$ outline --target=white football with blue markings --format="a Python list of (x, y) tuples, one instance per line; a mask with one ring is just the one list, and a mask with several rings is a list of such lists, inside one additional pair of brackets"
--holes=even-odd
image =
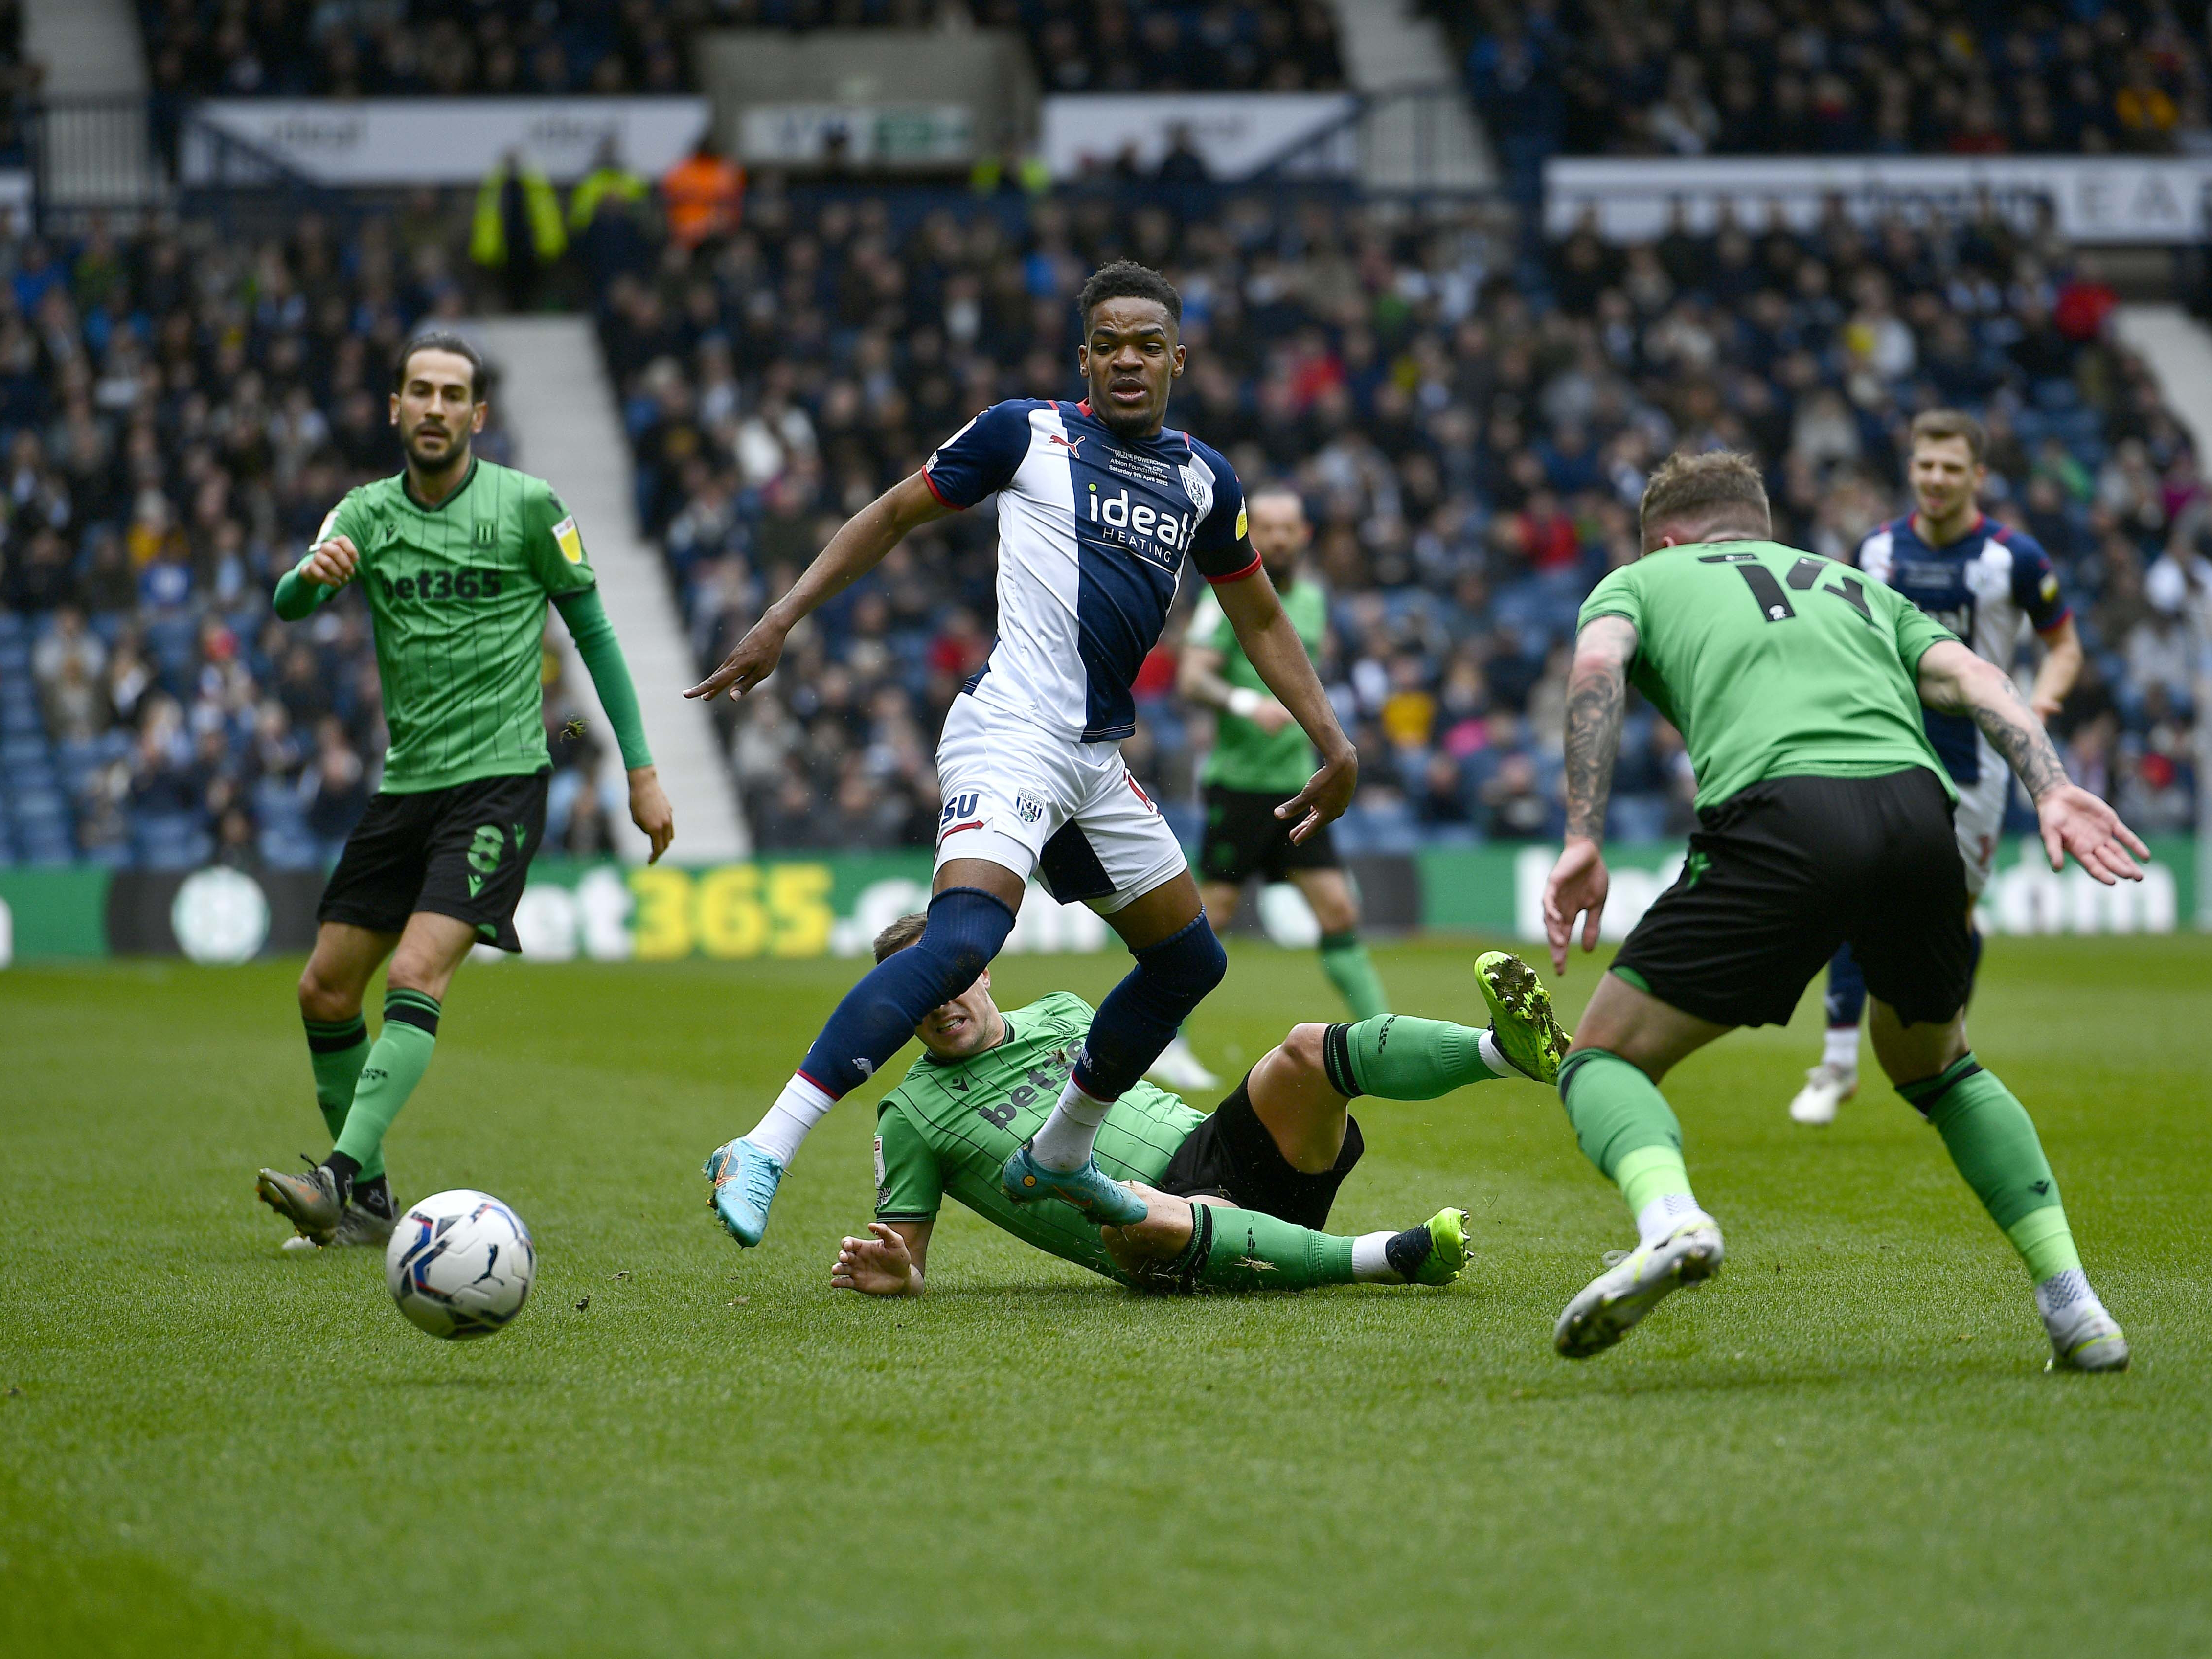
[(422, 1199), (399, 1218), (386, 1250), (386, 1281), (399, 1311), (427, 1334), (443, 1339), (465, 1340), (494, 1334), (517, 1317), (526, 1299), (535, 1272), (535, 1250), (526, 1226), (506, 1204), (480, 1190), (453, 1189)]

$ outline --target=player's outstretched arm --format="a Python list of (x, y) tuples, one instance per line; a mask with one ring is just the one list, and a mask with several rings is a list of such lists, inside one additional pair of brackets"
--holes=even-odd
[(1916, 676), (1922, 702), (1939, 712), (1969, 716), (2012, 769), (2037, 808), (2041, 836), (2051, 869), (2061, 869), (2069, 853), (2099, 882), (2111, 886), (2118, 879), (2142, 879), (2142, 872), (2128, 854), (2148, 859), (2148, 848), (2104, 800), (2071, 782), (2041, 720), (2021, 696), (2010, 677), (1954, 640), (1944, 639), (1929, 647), (1919, 659)]
[(775, 672), (787, 635), (805, 616), (874, 568), (903, 537), (920, 526), (950, 514), (954, 509), (939, 499), (918, 471), (895, 485), (846, 522), (787, 592), (768, 609), (712, 675), (684, 694), (690, 698), (712, 698), (726, 690), (742, 697)]
[(1626, 708), (1627, 667), (1635, 656), (1639, 637), (1633, 624), (1620, 616), (1595, 617), (1579, 632), (1568, 687), (1565, 743), (1565, 837), (1564, 850), (1547, 881), (1543, 901), (1546, 928), (1555, 971), (1565, 974), (1577, 919), (1583, 918), (1582, 948), (1586, 952), (1595, 950), (1610, 881), (1601, 852), (1612, 780)]
[(1321, 755), (1322, 765), (1298, 795), (1274, 809), (1277, 817), (1291, 823), (1290, 838), (1298, 843), (1342, 814), (1350, 801), (1358, 781), (1358, 752), (1340, 726), (1297, 629), (1283, 609), (1274, 588), (1255, 560), (1251, 575), (1216, 584), (1214, 593), (1252, 665), (1276, 698), (1299, 723)]
[(920, 1297), (925, 1291), (923, 1267), (933, 1223), (924, 1221), (871, 1222), (868, 1238), (844, 1237), (832, 1272), (832, 1285), (876, 1297)]

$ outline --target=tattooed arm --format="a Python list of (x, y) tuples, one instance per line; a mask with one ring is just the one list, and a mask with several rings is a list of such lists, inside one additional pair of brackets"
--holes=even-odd
[(1627, 665), (1634, 659), (1638, 638), (1635, 627), (1622, 617), (1595, 617), (1580, 631), (1571, 671), (1566, 707), (1565, 771), (1566, 805), (1565, 846), (1547, 883), (1542, 907), (1555, 971), (1564, 974), (1577, 917), (1586, 915), (1581, 943), (1585, 952), (1595, 949), (1609, 879), (1601, 849), (1612, 780), (1625, 711)]
[(2069, 852), (2095, 879), (2110, 886), (2118, 878), (2140, 879), (2142, 873), (2128, 855), (2148, 857), (2146, 847), (2103, 800), (2071, 782), (2041, 720), (2023, 700), (2008, 676), (1957, 641), (1947, 640), (1930, 647), (1919, 659), (1917, 675), (1920, 701), (1937, 712), (1968, 716), (2008, 763), (2036, 806), (2041, 834), (2051, 869), (2059, 870)]
[(1565, 772), (1567, 837), (1601, 842), (1626, 705), (1627, 666), (1635, 656), (1638, 638), (1635, 627), (1622, 617), (1598, 617), (1580, 632), (1571, 671), (1565, 711)]

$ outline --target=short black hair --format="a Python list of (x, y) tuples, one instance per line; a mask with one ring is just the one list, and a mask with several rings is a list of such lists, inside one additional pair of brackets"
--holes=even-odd
[(1137, 262), (1125, 259), (1111, 262), (1099, 268), (1087, 279), (1079, 295), (1079, 311), (1086, 329), (1094, 307), (1108, 300), (1126, 297), (1152, 301), (1163, 306), (1179, 329), (1182, 305), (1178, 290), (1159, 272)]
[(475, 345), (459, 333), (448, 330), (428, 330), (410, 337), (402, 346), (394, 362), (392, 390), (397, 392), (404, 389), (409, 363), (414, 355), (425, 350), (441, 350), (459, 356), (470, 363), (471, 402), (481, 403), (484, 398), (486, 368), (483, 356)]

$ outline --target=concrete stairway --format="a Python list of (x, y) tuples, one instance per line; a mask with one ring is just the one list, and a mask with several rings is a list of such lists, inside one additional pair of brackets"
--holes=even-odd
[[(589, 322), (582, 317), (544, 316), (483, 319), (468, 330), (498, 370), (501, 419), (515, 435), (518, 465), (550, 481), (577, 519), (638, 692), (647, 736), (672, 808), (677, 837), (669, 856), (685, 864), (722, 862), (747, 856), (750, 844), (730, 769), (705, 706), (684, 700), (680, 693), (696, 678), (678, 605), (660, 554), (635, 531), (631, 464), (614, 393)], [(642, 860), (647, 842), (623, 812), (617, 811), (618, 850), (626, 860)], [(568, 657), (572, 681), (588, 696), (590, 684), (562, 629), (550, 630)]]

